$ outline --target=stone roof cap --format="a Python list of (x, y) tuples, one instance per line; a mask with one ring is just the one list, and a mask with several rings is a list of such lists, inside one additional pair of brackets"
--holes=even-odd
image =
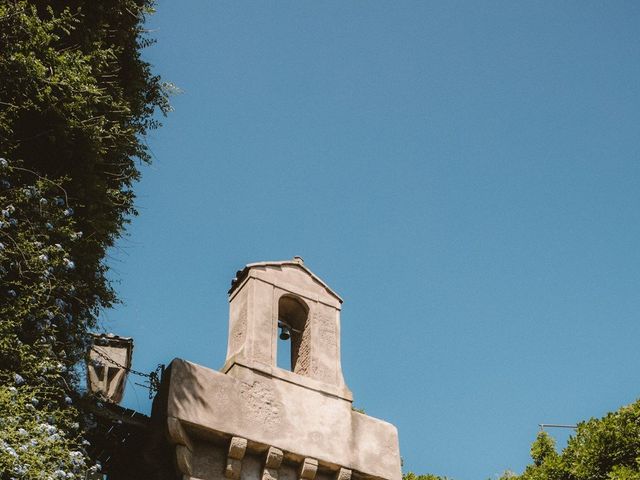
[(231, 287), (228, 292), (229, 296), (234, 291), (236, 287), (240, 285), (251, 269), (257, 267), (278, 267), (287, 265), (288, 266), (294, 266), (299, 268), (306, 272), (311, 277), (320, 284), (341, 303), (343, 303), (343, 299), (321, 279), (305, 266), (302, 257), (296, 256), (292, 260), (259, 262), (248, 264), (241, 270), (237, 270), (235, 278), (234, 277), (231, 282)]
[(90, 333), (91, 336), (97, 339), (108, 339), (110, 340), (127, 342), (134, 340), (133, 339), (132, 337), (125, 337), (113, 334), (114, 333)]

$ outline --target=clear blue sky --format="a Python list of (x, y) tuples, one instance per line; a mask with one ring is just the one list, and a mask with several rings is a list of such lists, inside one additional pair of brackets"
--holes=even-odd
[[(155, 158), (137, 188), (140, 214), (109, 260), (125, 305), (105, 314), (106, 330), (135, 337), (134, 368), (146, 371), (177, 356), (218, 369), (223, 364), (226, 348), (229, 282), (237, 269), (252, 261), (288, 259), (296, 255), (345, 298), (342, 320), (343, 366), (357, 406), (398, 426), (405, 470), (451, 476), (459, 480), (487, 479), (509, 468), (521, 472), (540, 422), (571, 423), (618, 408), (640, 396), (640, 40), (640, 2), (572, 2), (208, 1), (162, 2), (149, 24), (159, 42), (145, 53), (159, 74), (185, 91), (173, 99), (175, 111), (148, 140)], [(128, 389), (125, 405), (148, 412), (144, 389)]]

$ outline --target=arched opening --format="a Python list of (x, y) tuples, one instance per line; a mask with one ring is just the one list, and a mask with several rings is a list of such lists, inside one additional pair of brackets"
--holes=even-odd
[(279, 299), (278, 306), (278, 321), (277, 366), (284, 369), (303, 375), (307, 373), (310, 365), (310, 330), (307, 326), (309, 309), (304, 301), (296, 297), (289, 295), (284, 295)]

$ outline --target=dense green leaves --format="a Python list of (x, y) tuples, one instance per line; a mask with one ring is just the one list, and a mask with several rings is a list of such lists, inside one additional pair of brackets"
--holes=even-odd
[(407, 473), (403, 475), (403, 480), (448, 480), (448, 477), (442, 477), (431, 474), (425, 474), (417, 475), (412, 472)]
[(73, 406), (78, 380), (74, 366), (84, 355), (88, 329), (95, 325), (96, 304), (87, 304), (100, 295), (110, 295), (100, 277), (77, 261), (83, 258), (83, 233), (78, 230), (73, 209), (68, 203), (63, 180), (56, 182), (40, 177), (18, 165), (0, 159), (0, 198), (3, 207), (0, 211), (0, 276), (2, 301), (0, 305), (0, 430), (0, 470), (5, 478), (53, 478), (71, 475), (81, 475), (89, 465), (84, 453), (79, 414)]
[(531, 447), (530, 453), (535, 465), (540, 465), (547, 459), (556, 455), (555, 442), (553, 438), (545, 431), (540, 431)]
[[(559, 455), (555, 449), (555, 440), (546, 432), (540, 431), (530, 449), (533, 464), (526, 467), (525, 471), (520, 476), (508, 470), (500, 476), (500, 480), (640, 480), (640, 399), (633, 403), (598, 419), (591, 419), (578, 425), (575, 435), (570, 438), (565, 449)], [(410, 472), (403, 476), (403, 480), (442, 480), (447, 477), (439, 477), (432, 475), (416, 475)]]
[(150, 43), (141, 27), (151, 6), (149, 0), (64, 1), (60, 2), (0, 0), (0, 320), (0, 478), (84, 478), (90, 466), (82, 436), (86, 418), (74, 406), (79, 393), (78, 362), (85, 356), (89, 331), (96, 326), (98, 313), (118, 300), (106, 277), (105, 255), (134, 212), (132, 184), (139, 178), (138, 165), (151, 159), (142, 136), (157, 124), (152, 114), (169, 110), (165, 87), (140, 56), (141, 49)]
[(640, 400), (598, 419), (593, 419), (579, 424), (575, 435), (570, 438), (566, 447), (560, 454), (556, 454), (549, 436), (542, 431), (530, 449), (534, 463), (526, 468), (523, 474), (517, 477), (522, 480), (634, 480), (640, 479)]

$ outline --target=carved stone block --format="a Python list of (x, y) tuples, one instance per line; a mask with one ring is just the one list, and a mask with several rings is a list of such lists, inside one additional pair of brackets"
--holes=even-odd
[(318, 460), (311, 458), (305, 458), (301, 466), (299, 476), (300, 479), (309, 480), (313, 480), (317, 472), (318, 466)]
[(265, 467), (278, 469), (282, 463), (283, 457), (283, 452), (279, 449), (272, 446), (268, 450), (265, 463)]
[(240, 479), (242, 467), (242, 460), (245, 455), (247, 447), (247, 441), (245, 438), (237, 437), (233, 437), (230, 442), (225, 471), (225, 477), (234, 480)]
[(350, 480), (352, 475), (352, 471), (349, 469), (344, 468), (340, 468), (340, 470), (336, 473), (335, 480)]
[(246, 452), (247, 446), (247, 439), (239, 437), (233, 437), (231, 440), (228, 455), (229, 458), (235, 459), (242, 460)]
[(272, 446), (268, 450), (265, 461), (265, 466), (263, 470), (262, 476), (262, 480), (278, 480), (279, 473), (279, 469), (281, 465), (283, 458), (283, 451)]

